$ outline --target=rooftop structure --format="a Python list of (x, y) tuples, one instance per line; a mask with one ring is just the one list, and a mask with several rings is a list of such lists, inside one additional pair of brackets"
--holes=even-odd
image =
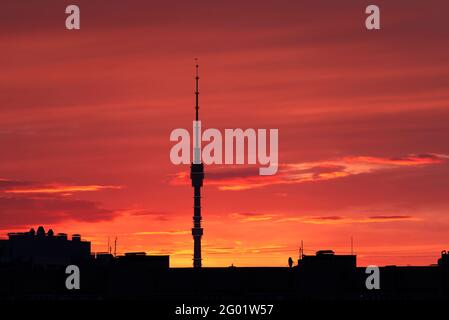
[(89, 259), (91, 251), (91, 246), (90, 242), (81, 240), (81, 235), (77, 234), (72, 235), (72, 239), (68, 239), (68, 235), (64, 233), (59, 233), (55, 235), (52, 229), (49, 229), (47, 233), (41, 225), (36, 232), (33, 228), (28, 232), (22, 232), (8, 233), (8, 240), (0, 240), (0, 262), (25, 262), (35, 264), (54, 265), (68, 264), (82, 260)]

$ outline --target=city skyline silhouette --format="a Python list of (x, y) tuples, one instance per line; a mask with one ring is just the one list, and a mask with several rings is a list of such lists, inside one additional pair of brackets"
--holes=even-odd
[(400, 2), (380, 4), (386, 14), (380, 31), (366, 31), (364, 6), (359, 3), (302, 3), (261, 1), (256, 9), (250, 4), (187, 4), (178, 0), (174, 6), (133, 0), (125, 7), (118, 3), (107, 6), (95, 1), (80, 1), (82, 21), (80, 30), (65, 30), (65, 6), (45, 1), (25, 5), (6, 0), (0, 31), (2, 42), (0, 85), (0, 239), (8, 239), (8, 232), (22, 232), (41, 226), (69, 234), (80, 234), (91, 243), (91, 252), (109, 252), (117, 241), (117, 256), (134, 251), (170, 257), (170, 266), (191, 268), (193, 255), (192, 222), (193, 203), (189, 166), (170, 163), (170, 132), (176, 128), (191, 128), (194, 112), (195, 79), (193, 58), (201, 58), (201, 120), (205, 128), (279, 128), (279, 169), (274, 176), (259, 176), (259, 165), (207, 166), (201, 194), (202, 218), (201, 258), (203, 267), (286, 267), (290, 256), (296, 264), (301, 240), (306, 256), (328, 249), (341, 256), (356, 252), (358, 266), (376, 265), (423, 266), (435, 265), (448, 244), (449, 213), (449, 152), (446, 140), (449, 131), (448, 32), (446, 17), (447, 1), (436, 0), (434, 5)]
[[(0, 301), (29, 301), (76, 300), (93, 301), (97, 300), (136, 299), (140, 301), (159, 301), (164, 303), (177, 301), (216, 302), (245, 301), (307, 302), (328, 301), (440, 301), (449, 299), (449, 254), (442, 250), (440, 259), (433, 266), (421, 267), (413, 266), (357, 267), (357, 255), (339, 255), (330, 250), (318, 250), (315, 255), (305, 255), (302, 248), (296, 266), (290, 256), (288, 267), (235, 267), (209, 268), (198, 265), (196, 260), (191, 268), (171, 268), (169, 256), (148, 255), (144, 252), (129, 252), (122, 255), (107, 253), (91, 253), (90, 242), (82, 240), (82, 235), (74, 234), (70, 239), (66, 233), (55, 233), (52, 229), (46, 230), (40, 225), (36, 231), (32, 227), (28, 232), (10, 233), (8, 240), (0, 240)], [(77, 285), (73, 287), (67, 285), (71, 272), (66, 270), (76, 270)]]

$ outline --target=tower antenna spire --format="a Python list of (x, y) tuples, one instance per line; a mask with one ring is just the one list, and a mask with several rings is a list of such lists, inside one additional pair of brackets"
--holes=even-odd
[(199, 119), (199, 69), (198, 58), (195, 58), (196, 70), (196, 78), (195, 76), (196, 84), (196, 89), (195, 93), (196, 101), (195, 107), (196, 115), (195, 120), (198, 121)]

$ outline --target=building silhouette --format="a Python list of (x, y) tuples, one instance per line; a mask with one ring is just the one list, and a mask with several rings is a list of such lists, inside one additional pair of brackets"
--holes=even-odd
[(55, 235), (52, 228), (46, 233), (43, 227), (39, 226), (36, 233), (32, 227), (29, 232), (11, 233), (8, 234), (8, 240), (0, 240), (0, 261), (5, 263), (10, 261), (30, 263), (34, 265), (65, 265), (89, 259), (91, 254), (91, 246), (90, 242), (82, 241), (80, 234), (74, 234), (70, 240), (66, 233), (59, 233)]
[(357, 276), (356, 255), (337, 255), (331, 250), (318, 250), (315, 255), (301, 255), (298, 261), (297, 269), (302, 271), (298, 273), (297, 281), (297, 285), (302, 288), (301, 294), (310, 298), (326, 298), (330, 299), (343, 292), (348, 296), (353, 296), (357, 283)]

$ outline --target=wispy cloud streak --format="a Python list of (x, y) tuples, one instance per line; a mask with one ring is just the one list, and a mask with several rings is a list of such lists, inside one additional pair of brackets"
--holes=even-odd
[[(446, 162), (449, 156), (444, 154), (437, 154), (430, 153), (426, 154), (416, 154), (395, 158), (389, 158), (366, 156), (351, 156), (333, 160), (310, 162), (281, 164), (278, 175), (271, 176), (259, 176), (253, 168), (235, 168), (231, 174), (225, 168), (221, 174), (219, 169), (214, 169), (211, 174), (207, 176), (208, 184), (217, 186), (220, 190), (227, 191), (238, 191), (277, 185), (296, 184), (337, 179), (356, 175), (373, 173), (382, 170), (390, 170), (408, 167), (420, 167), (439, 164)], [(185, 172), (179, 172), (171, 182), (175, 184), (185, 183), (189, 175)]]
[(260, 213), (230, 213), (231, 218), (237, 219), (241, 222), (258, 222), (269, 221), (273, 223), (281, 223), (296, 222), (310, 224), (318, 224), (322, 225), (327, 224), (341, 224), (364, 223), (381, 223), (399, 221), (420, 221), (423, 219), (408, 215), (381, 215), (361, 217), (331, 216), (288, 216), (280, 214)]

